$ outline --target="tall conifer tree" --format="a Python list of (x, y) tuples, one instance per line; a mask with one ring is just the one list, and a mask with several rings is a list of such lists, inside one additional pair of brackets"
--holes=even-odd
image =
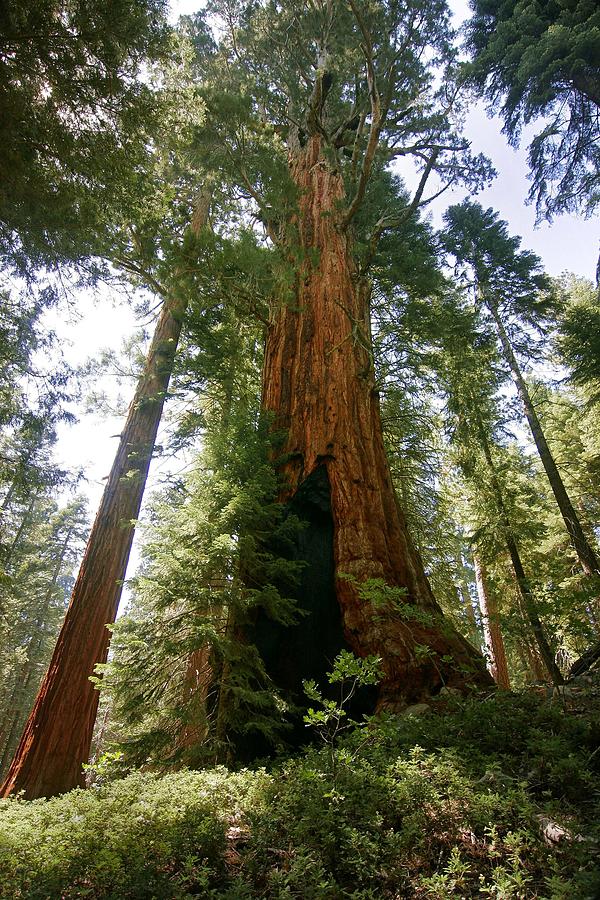
[(446, 246), (459, 263), (470, 267), (476, 303), (481, 313), (486, 313), (495, 329), (504, 359), (511, 373), (540, 458), (572, 543), (584, 572), (588, 575), (600, 575), (600, 564), (595, 549), (584, 532), (573, 504), (568, 494), (545, 435), (516, 355), (509, 331), (526, 341), (524, 327), (536, 328), (542, 323), (551, 286), (549, 279), (541, 272), (541, 262), (533, 253), (519, 250), (520, 238), (508, 236), (506, 224), (490, 209), (484, 211), (479, 204), (466, 201), (460, 205), (451, 207), (446, 214), (448, 229), (444, 238)]
[[(221, 39), (214, 56), (199, 60), (209, 118), (204, 141), (259, 218), (281, 255), (281, 285), (272, 302), (266, 341), (263, 380), (263, 406), (286, 436), (281, 472), (287, 482), (279, 498), (311, 520), (320, 569), (312, 562), (300, 588), (306, 602), (319, 584), (321, 610), (328, 622), (336, 609), (347, 645), (360, 655), (375, 654), (383, 659), (379, 703), (393, 708), (436, 692), (446, 681), (460, 686), (487, 681), (481, 657), (442, 619), (398, 504), (384, 451), (370, 321), (371, 270), (384, 263), (378, 252), (380, 237), (402, 227), (424, 200), (428, 178), (435, 170), (448, 182), (468, 173), (478, 182), (482, 172), (453, 126), (459, 102), (450, 71), (453, 57), (447, 7), (444, 2), (365, 3), (360, 0), (245, 4), (224, 0), (209, 7), (219, 22)], [(378, 190), (384, 170), (394, 159), (411, 155), (421, 166), (420, 182), (411, 198), (398, 198)], [(406, 590), (407, 606), (416, 612), (403, 619), (391, 604), (376, 605), (365, 599), (359, 585), (372, 579)], [(434, 86), (435, 65), (446, 67), (443, 87), (437, 92)], [(291, 629), (283, 644), (301, 661)], [(320, 630), (318, 612), (312, 611), (315, 634)]]
[[(88, 542), (54, 654), (1, 790), (2, 796), (22, 789), (28, 798), (58, 794), (84, 784), (83, 766), (89, 755), (99, 695), (90, 679), (97, 665), (106, 662), (110, 638), (107, 626), (115, 621), (133, 539), (135, 525), (140, 509), (187, 304), (187, 297), (174, 289), (172, 295), (165, 298), (148, 353), (119, 441), (119, 445)], [(201, 193), (192, 228), (197, 234), (208, 222), (209, 198)]]
[(532, 179), (530, 199), (535, 200), (538, 212), (549, 218), (566, 211), (593, 214), (600, 200), (600, 66), (600, 11), (597, 3), (588, 1), (530, 3), (519, 0), (474, 0), (471, 4), (474, 14), (467, 24), (468, 45), (473, 54), (473, 62), (466, 67), (469, 76), (486, 97), (494, 114), (500, 110), (505, 122), (505, 130), (511, 142), (518, 144), (524, 125), (541, 120), (542, 126), (529, 145), (529, 160)]

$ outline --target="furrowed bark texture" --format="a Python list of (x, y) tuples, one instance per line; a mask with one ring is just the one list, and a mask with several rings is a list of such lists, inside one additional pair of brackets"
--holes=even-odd
[[(356, 654), (381, 656), (385, 676), (380, 687), (379, 707), (397, 708), (437, 692), (443, 685), (490, 684), (482, 657), (443, 619), (410, 538), (395, 495), (384, 450), (379, 403), (373, 373), (367, 284), (358, 278), (352, 258), (349, 230), (336, 225), (345, 196), (342, 178), (323, 160), (320, 136), (314, 136), (292, 156), (291, 171), (301, 196), (296, 224), (298, 243), (307, 256), (297, 272), (296, 304), (275, 308), (267, 337), (263, 389), (264, 407), (273, 414), (276, 426), (288, 432), (283, 453), (289, 454), (283, 468), (289, 486), (281, 500), (289, 500), (300, 486), (320, 465), (326, 468), (331, 491), (336, 595), (341, 611), (345, 638)], [(343, 576), (351, 576), (359, 583), (374, 577), (407, 589), (406, 601), (416, 612), (412, 618), (389, 606), (378, 608), (359, 598), (356, 585)]]
[(510, 682), (504, 645), (496, 604), (488, 589), (486, 572), (483, 564), (477, 553), (473, 556), (478, 598), (480, 607), (486, 647), (489, 657), (490, 663), (489, 667), (493, 678), (500, 687), (506, 690), (510, 690)]
[(206, 735), (208, 728), (206, 717), (207, 701), (209, 691), (213, 682), (213, 675), (210, 663), (210, 647), (204, 646), (193, 651), (189, 657), (183, 687), (183, 702), (188, 711), (188, 719), (177, 737), (175, 753), (179, 755), (183, 755), (184, 763), (188, 764), (193, 760), (194, 749), (200, 746)]
[(84, 785), (82, 766), (88, 759), (100, 693), (89, 680), (97, 664), (106, 662), (110, 638), (106, 625), (114, 622), (152, 454), (181, 327), (184, 305), (182, 301), (164, 302), (144, 369), (131, 404), (116, 456), (90, 536), (68, 609), (48, 671), (44, 678), (15, 755), (0, 791), (1, 797), (23, 790), (27, 799), (53, 796)]

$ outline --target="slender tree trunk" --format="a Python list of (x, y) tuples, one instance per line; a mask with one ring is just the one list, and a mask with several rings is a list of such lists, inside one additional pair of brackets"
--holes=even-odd
[(94, 730), (96, 734), (92, 736), (91, 754), (89, 757), (89, 764), (90, 768), (87, 769), (85, 778), (86, 788), (95, 783), (97, 775), (95, 769), (102, 753), (104, 738), (110, 718), (111, 712), (111, 706), (107, 703), (99, 728), (97, 728), (98, 721), (97, 716), (94, 725)]
[[(572, 544), (577, 554), (584, 573), (589, 576), (600, 576), (600, 562), (596, 553), (585, 533), (578, 516), (567, 492), (548, 444), (512, 347), (496, 306), (488, 301), (488, 308), (494, 318), (506, 359), (509, 364), (537, 449), (562, 516)], [(571, 667), (569, 674), (571, 678), (585, 671), (600, 657), (600, 640), (587, 650)], [(591, 611), (591, 619), (597, 631), (598, 627), (595, 611)]]
[[(18, 486), (18, 480), (15, 476), (11, 482), (7, 492), (0, 506), (0, 514), (4, 513), (9, 508), (12, 501), (12, 498)], [(25, 466), (28, 464), (33, 454), (31, 450), (27, 452), (23, 463)]]
[(4, 772), (11, 758), (15, 739), (18, 735), (19, 724), (22, 720), (18, 710), (15, 710), (12, 715), (9, 721), (5, 739), (2, 746), (2, 756), (0, 762), (0, 772)]
[(72, 525), (67, 530), (61, 546), (60, 552), (58, 557), (52, 574), (51, 581), (46, 592), (43, 603), (42, 610), (36, 624), (38, 628), (43, 624), (49, 610), (52, 599), (65, 558), (73, 531)]
[[(400, 708), (407, 702), (429, 696), (447, 683), (460, 687), (490, 684), (482, 657), (443, 618), (410, 538), (394, 490), (383, 444), (379, 399), (375, 384), (371, 346), (368, 285), (358, 277), (352, 258), (350, 231), (338, 223), (340, 205), (345, 199), (342, 177), (324, 159), (320, 136), (313, 136), (291, 158), (291, 174), (299, 190), (299, 212), (295, 224), (301, 252), (306, 254), (297, 274), (295, 303), (274, 308), (266, 342), (263, 384), (263, 407), (273, 414), (276, 426), (286, 431), (284, 472), (288, 486), (281, 499), (287, 501), (320, 466), (325, 468), (330, 488), (334, 535), (335, 589), (347, 642), (359, 656), (375, 655), (381, 658), (384, 675), (380, 688), (379, 707)], [(407, 590), (406, 603), (415, 608), (415, 617), (403, 616), (390, 605), (377, 608), (360, 598), (356, 585), (375, 578)]]
[(10, 546), (6, 549), (6, 553), (3, 560), (3, 564), (5, 568), (9, 566), (11, 562), (13, 554), (18, 546), (23, 535), (30, 523), (38, 496), (37, 492), (31, 499), (27, 508), (24, 513), (21, 521)]
[(12, 755), (10, 748), (13, 747), (12, 743), (15, 731), (18, 727), (20, 718), (19, 697), (23, 689), (23, 673), (26, 673), (27, 661), (18, 673), (10, 691), (10, 695), (3, 714), (0, 729), (0, 773), (4, 772)]
[(475, 571), (477, 590), (483, 626), (485, 643), (490, 662), (489, 667), (493, 678), (500, 687), (506, 690), (510, 690), (510, 682), (503, 638), (498, 617), (498, 613), (495, 600), (489, 591), (487, 581), (487, 574), (484, 566), (478, 554), (474, 552), (473, 557)]
[(27, 693), (33, 677), (35, 660), (43, 645), (43, 636), (40, 630), (46, 620), (49, 611), (53, 593), (59, 577), (73, 529), (69, 528), (63, 541), (59, 556), (56, 562), (51, 581), (46, 593), (35, 623), (35, 635), (27, 650), (27, 659), (21, 668), (18, 677), (18, 682), (13, 690), (9, 707), (13, 711), (8, 736), (3, 745), (3, 752), (0, 764), (0, 772), (4, 771), (8, 761), (7, 756), (14, 749), (13, 742), (16, 734), (25, 717), (27, 700)]
[(547, 640), (543, 626), (541, 622), (532, 590), (524, 571), (517, 545), (511, 533), (507, 533), (506, 542), (515, 575), (524, 605), (525, 611), (530, 624), (541, 656), (555, 685), (564, 684), (564, 679), (555, 661), (554, 655)]
[(106, 662), (111, 634), (106, 626), (115, 620), (133, 538), (185, 311), (187, 301), (175, 296), (165, 300), (155, 331), (144, 369), (130, 407), (117, 452), (90, 536), (62, 629), (47, 673), (42, 683), (16, 753), (0, 791), (1, 797), (22, 790), (28, 799), (59, 794), (85, 784), (82, 766), (88, 759), (100, 693), (90, 680), (97, 665)]
[(537, 610), (537, 605), (528, 579), (525, 574), (517, 544), (514, 535), (504, 500), (502, 489), (497, 475), (485, 429), (477, 412), (476, 417), (479, 438), (491, 479), (491, 483), (504, 532), (504, 539), (509, 554), (526, 615), (531, 627), (541, 655), (554, 684), (558, 685), (564, 683), (564, 679), (556, 663)]
[(482, 645), (482, 625), (473, 603), (469, 587), (469, 583), (465, 561), (461, 552), (456, 561), (460, 572), (458, 589), (461, 601), (464, 608), (471, 635), (474, 642), (479, 650)]
[(456, 587), (456, 592), (457, 598), (463, 610), (469, 632), (473, 634), (478, 634), (478, 626), (472, 602), (471, 597), (465, 584), (462, 583)]
[(494, 319), (506, 360), (511, 370), (535, 444), (574, 548), (586, 575), (600, 575), (600, 564), (595, 552), (587, 538), (565, 487), (553, 456), (550, 449), (507, 334), (495, 304), (488, 301), (487, 306)]
[(529, 680), (547, 683), (552, 683), (546, 668), (541, 659), (539, 652), (535, 643), (524, 638), (517, 642), (521, 658), (525, 668), (528, 672), (530, 676)]

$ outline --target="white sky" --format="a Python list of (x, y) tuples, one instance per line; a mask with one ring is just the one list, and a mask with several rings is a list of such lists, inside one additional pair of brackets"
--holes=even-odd
[[(572, 216), (564, 216), (536, 227), (534, 209), (524, 203), (529, 189), (525, 151), (511, 149), (500, 132), (500, 122), (487, 118), (482, 108), (476, 107), (468, 117), (467, 135), (472, 142), (474, 151), (488, 154), (499, 175), (492, 186), (476, 197), (483, 206), (492, 206), (509, 225), (509, 233), (521, 235), (524, 249), (531, 249), (541, 257), (548, 272), (554, 276), (569, 270), (593, 280), (597, 260), (599, 231), (597, 221), (582, 220)], [(57, 324), (66, 358), (73, 364), (80, 363), (103, 348), (120, 349), (122, 341), (134, 331), (137, 325), (134, 313), (124, 300), (103, 293), (94, 300), (88, 296), (81, 297), (81, 319)], [(57, 456), (60, 465), (84, 468), (88, 479), (87, 489), (93, 517), (117, 446), (117, 436), (123, 424), (123, 419), (104, 419), (96, 415), (81, 415), (77, 425), (61, 428)], [(173, 6), (177, 14), (191, 13), (203, 5), (197, 0), (181, 0)], [(463, 194), (451, 196), (447, 194), (433, 213), (434, 223), (439, 224), (441, 213), (446, 206), (461, 199)], [(454, 0), (450, 4), (459, 22), (468, 12), (468, 4), (462, 0)], [(139, 556), (134, 552), (130, 566), (130, 574)], [(152, 477), (147, 492), (152, 490)]]

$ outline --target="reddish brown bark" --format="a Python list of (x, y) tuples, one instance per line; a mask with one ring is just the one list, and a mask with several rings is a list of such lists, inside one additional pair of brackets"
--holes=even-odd
[(4, 772), (6, 766), (13, 755), (15, 739), (19, 736), (28, 707), (27, 694), (34, 676), (34, 667), (39, 662), (38, 657), (44, 641), (44, 635), (42, 629), (50, 610), (50, 606), (70, 541), (73, 529), (69, 528), (63, 540), (59, 556), (55, 565), (51, 582), (46, 592), (44, 600), (39, 610), (35, 624), (36, 635), (27, 649), (27, 659), (21, 668), (17, 676), (17, 682), (13, 691), (9, 708), (15, 710), (10, 720), (10, 725), (4, 745), (0, 736), (0, 747), (3, 747), (0, 763), (0, 773)]
[(88, 759), (99, 695), (90, 678), (98, 664), (106, 661), (110, 637), (106, 624), (114, 622), (140, 507), (180, 331), (185, 306), (182, 300), (165, 301), (159, 318), (145, 367), (129, 410), (115, 459), (89, 539), (70, 603), (48, 671), (42, 683), (16, 753), (0, 792), (2, 796), (22, 790), (27, 798), (55, 795), (84, 784), (82, 765)]
[[(356, 654), (381, 656), (384, 672), (378, 705), (395, 708), (437, 692), (444, 683), (459, 686), (491, 683), (481, 656), (443, 619), (407, 530), (393, 487), (383, 444), (379, 400), (373, 375), (367, 283), (358, 277), (351, 253), (350, 230), (340, 225), (340, 210), (345, 198), (342, 178), (323, 158), (320, 136), (313, 136), (291, 159), (291, 173), (299, 191), (299, 212), (295, 223), (298, 243), (307, 260), (298, 270), (295, 305), (283, 305), (274, 310), (266, 344), (263, 389), (264, 407), (274, 415), (276, 426), (287, 430), (284, 452), (289, 455), (283, 468), (289, 487), (283, 499), (288, 499), (318, 466), (326, 466), (331, 489), (337, 598), (341, 609), (346, 639)], [(374, 577), (407, 590), (406, 602), (432, 618), (404, 616), (391, 606), (380, 608), (360, 599), (357, 588), (345, 575), (360, 583)]]
[(503, 638), (498, 616), (495, 600), (489, 591), (487, 583), (487, 573), (477, 553), (473, 555), (478, 597), (481, 613), (484, 636), (487, 651), (489, 658), (489, 668), (493, 678), (500, 687), (506, 690), (510, 690), (510, 682)]
[(183, 689), (183, 702), (187, 712), (187, 721), (178, 736), (175, 750), (177, 754), (183, 754), (184, 762), (190, 762), (185, 757), (193, 753), (194, 748), (198, 747), (206, 737), (208, 729), (206, 713), (208, 696), (211, 686), (215, 683), (210, 658), (212, 649), (208, 646), (202, 646), (191, 653), (188, 660)]

